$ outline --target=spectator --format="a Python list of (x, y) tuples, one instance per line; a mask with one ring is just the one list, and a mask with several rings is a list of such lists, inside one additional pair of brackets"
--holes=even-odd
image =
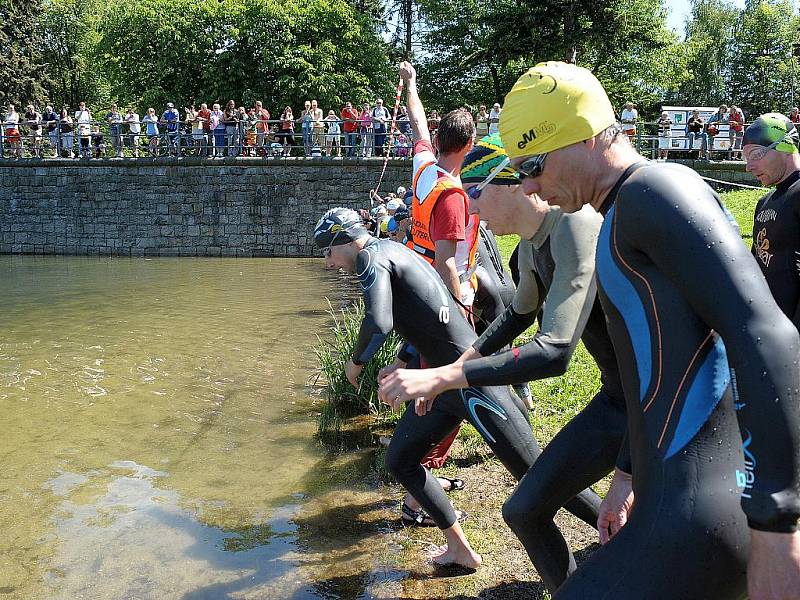
[(257, 138), (256, 128), (258, 119), (255, 113), (255, 108), (248, 111), (245, 110), (244, 106), (240, 106), (238, 110), (238, 117), (239, 117), (241, 141), (243, 149), (243, 155), (248, 156), (254, 156), (256, 148)]
[(312, 133), (313, 119), (311, 109), (311, 101), (305, 101), (303, 110), (300, 117), (302, 137), (303, 141), (304, 153), (305, 156), (311, 156), (312, 138)]
[(476, 131), (476, 139), (481, 139), (489, 134), (489, 116), (486, 105), (480, 105), (479, 110), (475, 117)]
[(714, 138), (719, 133), (720, 125), (727, 124), (729, 120), (728, 107), (724, 104), (719, 107), (717, 112), (709, 118), (708, 126), (707, 130), (709, 138), (709, 160), (712, 155), (714, 148)]
[(60, 126), (62, 145), (63, 151), (68, 152), (67, 157), (72, 158), (76, 157), (73, 151), (74, 145), (74, 123), (66, 108), (63, 108), (60, 114)]
[(671, 129), (673, 122), (670, 118), (667, 111), (663, 111), (660, 116), (657, 122), (658, 132), (658, 138), (659, 160), (667, 160), (671, 141)]
[(406, 105), (401, 105), (398, 111), (397, 120), (397, 126), (400, 133), (406, 136), (411, 136), (412, 131), (408, 115)]
[(372, 110), (371, 114), (373, 127), (374, 143), (374, 156), (384, 156), (384, 147), (387, 130), (387, 123), (390, 119), (390, 115), (388, 111), (383, 105), (383, 99), (377, 98), (375, 102), (375, 106)]
[(341, 146), (341, 128), (339, 119), (333, 110), (329, 110), (328, 115), (325, 120), (327, 122), (326, 147), (326, 155), (332, 158), (334, 146), (336, 148), (338, 157), (342, 157)]
[(295, 123), (291, 106), (286, 106), (281, 116), (281, 127), (279, 137), (282, 141), (283, 145), (283, 156), (287, 157), (291, 155), (292, 148), (295, 144), (294, 131), (294, 127)]
[(132, 151), (135, 158), (139, 158), (139, 144), (141, 129), (140, 120), (140, 116), (133, 108), (129, 108), (124, 120), (128, 124), (129, 132), (128, 143)]
[(788, 116), (791, 121), (791, 122), (796, 123), (794, 124), (800, 123), (800, 108), (796, 107), (792, 107)]
[[(311, 110), (312, 124), (312, 156), (320, 156), (325, 145), (325, 127), (323, 110), (318, 105), (317, 100), (312, 100)], [(315, 148), (319, 149), (319, 153), (314, 151)]]
[(742, 110), (735, 105), (732, 105), (729, 114), (729, 155), (731, 160), (741, 159), (741, 146), (743, 137), (745, 118)]
[(354, 109), (351, 102), (347, 102), (341, 113), (342, 126), (345, 138), (345, 153), (347, 157), (353, 157), (356, 153), (356, 146), (358, 111)]
[(52, 152), (52, 157), (58, 157), (60, 153), (59, 148), (59, 116), (54, 110), (52, 106), (47, 106), (42, 120), (47, 129), (50, 145)]
[(169, 141), (169, 150), (170, 154), (179, 155), (179, 132), (180, 116), (178, 111), (170, 101), (166, 106), (165, 110), (162, 114), (161, 121), (166, 124), (166, 131)]
[(492, 108), (489, 113), (488, 124), (489, 122), (488, 131), (489, 134), (499, 133), (499, 121), (502, 111), (502, 109), (499, 103), (494, 103)]
[(688, 138), (688, 150), (691, 152), (694, 148), (695, 140), (699, 138), (701, 141), (701, 147), (699, 153), (699, 157), (708, 160), (707, 144), (708, 140), (707, 135), (704, 131), (705, 120), (700, 115), (699, 110), (693, 110), (692, 115), (688, 120), (687, 124)]
[(359, 116), (359, 135), (361, 139), (361, 156), (366, 157), (371, 156), (372, 150), (372, 122), (369, 103), (365, 102), (362, 106), (362, 110)]
[(227, 146), (227, 156), (237, 157), (240, 141), (240, 119), (238, 111), (233, 100), (229, 100), (226, 106), (224, 113), (225, 138)]
[(115, 158), (122, 158), (122, 136), (121, 125), (123, 121), (123, 118), (116, 104), (111, 104), (110, 112), (106, 115), (106, 119), (109, 124), (109, 132), (113, 149), (115, 154)]
[(408, 158), (411, 153), (411, 146), (409, 138), (404, 133), (398, 133), (395, 139), (395, 156), (399, 158)]
[(214, 154), (216, 158), (222, 158), (224, 154), (226, 127), (224, 116), (219, 103), (214, 103), (212, 113), (211, 111), (210, 123), (214, 138)]
[(208, 108), (206, 103), (201, 103), (200, 108), (197, 112), (197, 120), (202, 126), (202, 131), (203, 135), (200, 153), (203, 156), (212, 156), (213, 140), (213, 136), (211, 124), (211, 112)]
[(270, 127), (269, 121), (271, 117), (269, 111), (263, 107), (262, 101), (256, 101), (254, 111), (256, 119), (256, 123), (255, 127), (256, 133), (256, 145), (260, 152), (266, 153), (265, 144), (268, 140), (268, 134)]
[(153, 107), (149, 107), (146, 114), (142, 120), (145, 125), (146, 131), (145, 131), (148, 141), (148, 146), (151, 150), (151, 152), (157, 148), (159, 144), (158, 135), (159, 137), (159, 126), (158, 128), (159, 119)]
[(105, 150), (105, 146), (104, 137), (100, 130), (99, 125), (93, 125), (91, 135), (91, 142), (93, 150), (93, 158), (102, 158), (104, 154)]
[(41, 124), (42, 120), (42, 115), (37, 111), (33, 105), (28, 105), (25, 114), (25, 121), (29, 131), (29, 135), (31, 142), (29, 150), (32, 157), (41, 158), (42, 138)]
[(79, 108), (75, 113), (74, 117), (78, 132), (80, 149), (79, 147), (80, 158), (90, 158), (90, 140), (92, 116), (90, 112), (86, 106), (85, 102), (79, 102)]
[(428, 129), (432, 139), (435, 139), (435, 133), (438, 128), (440, 120), (437, 110), (432, 110), (430, 114), (427, 119)]
[(624, 133), (631, 139), (636, 135), (637, 131), (636, 127), (638, 119), (638, 112), (633, 103), (631, 102), (627, 102), (620, 116), (620, 120)]
[(205, 140), (206, 136), (203, 121), (199, 118), (199, 113), (196, 109), (194, 103), (186, 108), (185, 120), (189, 131), (191, 132), (190, 143), (194, 150), (195, 156), (202, 156), (204, 153)]
[(11, 156), (19, 158), (23, 158), (22, 141), (19, 126), (20, 117), (13, 104), (9, 104), (7, 113), (5, 119), (5, 134), (11, 149)]

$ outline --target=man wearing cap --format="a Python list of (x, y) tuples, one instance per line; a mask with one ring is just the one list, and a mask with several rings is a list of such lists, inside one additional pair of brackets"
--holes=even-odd
[(626, 525), (584, 563), (559, 589), (557, 599), (595, 597), (600, 589), (606, 597), (623, 598), (751, 598), (796, 598), (800, 583), (800, 534), (796, 531), (800, 507), (800, 368), (787, 358), (800, 354), (800, 335), (776, 305), (763, 278), (717, 195), (692, 171), (684, 166), (643, 161), (622, 133), (604, 89), (590, 72), (574, 65), (554, 62), (538, 64), (522, 76), (506, 97), (499, 132), (525, 189), (570, 214), (589, 204), (604, 216), (596, 253), (598, 289), (618, 361), (627, 408), (633, 483), (617, 472), (600, 513), (599, 529), (607, 528), (616, 513), (633, 503)]
[(800, 155), (797, 148), (798, 130), (790, 118), (778, 113), (769, 113), (760, 116), (745, 130), (743, 141), (743, 151), (747, 170), (755, 175), (764, 186), (777, 186), (760, 200), (755, 208), (752, 252), (778, 305), (796, 327), (800, 328), (800, 182)]
[(166, 103), (166, 108), (161, 117), (161, 121), (166, 123), (166, 129), (169, 139), (170, 153), (177, 156), (179, 153), (178, 142), (178, 132), (180, 117), (179, 113), (172, 102)]
[[(626, 452), (620, 452), (626, 427), (625, 401), (617, 362), (595, 286), (595, 249), (602, 218), (588, 205), (571, 215), (523, 193), (515, 171), (506, 166), (508, 158), (498, 135), (484, 137), (467, 156), (461, 170), (462, 183), (471, 199), (470, 208), (498, 234), (518, 234), (521, 238), (519, 249), (520, 280), (511, 304), (454, 364), (424, 371), (398, 370), (381, 383), (381, 396), (407, 398), (434, 396), (447, 390), (477, 385), (506, 385), (565, 374), (578, 343), (581, 339), (601, 370), (601, 388), (587, 406), (562, 429), (550, 443), (503, 507), (503, 517), (522, 543), (548, 589), (553, 594), (576, 567), (573, 555), (553, 521), (556, 511), (577, 494), (609, 473), (617, 463), (625, 473), (631, 472)], [(538, 315), (540, 326), (532, 341), (511, 350), (499, 352), (536, 321)]]

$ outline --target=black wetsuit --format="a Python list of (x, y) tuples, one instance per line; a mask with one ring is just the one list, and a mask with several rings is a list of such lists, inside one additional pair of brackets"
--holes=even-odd
[(776, 302), (783, 312), (792, 320), (796, 327), (800, 328), (800, 171), (796, 171), (777, 185), (775, 189), (759, 201), (755, 209), (752, 252), (767, 281), (769, 287)]
[[(365, 363), (380, 347), (393, 328), (417, 350), (428, 366), (437, 367), (453, 362), (476, 340), (476, 335), (458, 308), (435, 270), (413, 251), (393, 241), (370, 239), (357, 257), (356, 273), (364, 293), (365, 312), (353, 358), (356, 364)], [(466, 419), (479, 431), (499, 459), (517, 480), (521, 479), (540, 453), (530, 427), (515, 405), (507, 386), (494, 388), (478, 387), (449, 391), (437, 397), (430, 412), (422, 417), (416, 415), (413, 402), (409, 404), (397, 426), (385, 459), (387, 468), (431, 516), (440, 528), (447, 529), (455, 523), (456, 515), (440, 484), (419, 462), (431, 449)], [(593, 492), (585, 491), (566, 506), (577, 516), (590, 523), (596, 519), (598, 500)]]
[(476, 315), (480, 317), (475, 322), (476, 333), (480, 334), (486, 329), (487, 325), (495, 320), (513, 300), (516, 288), (511, 276), (503, 267), (502, 260), (494, 234), (481, 223), (479, 230), (479, 234), (476, 275), (478, 279), (478, 287), (473, 305)]
[[(594, 281), (595, 249), (602, 218), (589, 206), (576, 213), (566, 215), (556, 208), (549, 211), (533, 240), (522, 240), (518, 247), (519, 283), (514, 301), (476, 342), (473, 347), (484, 357), (466, 362), (463, 370), (470, 385), (498, 385), (545, 378), (564, 374), (580, 338), (595, 359), (601, 372), (601, 389), (585, 408), (556, 435), (504, 506), (502, 515), (523, 544), (541, 577), (551, 591), (555, 591), (576, 567), (569, 547), (553, 521), (554, 514), (566, 501), (607, 474), (615, 466), (626, 429), (624, 398), (615, 355)], [(498, 348), (517, 337), (533, 323), (544, 303), (540, 327), (532, 341), (516, 349), (491, 356)], [(623, 454), (620, 467), (629, 472), (630, 468)]]
[(598, 242), (597, 271), (600, 293), (620, 367), (628, 412), (628, 437), (633, 469), (634, 506), (628, 522), (612, 540), (593, 554), (559, 589), (556, 599), (736, 599), (746, 595), (746, 563), (749, 541), (748, 527), (771, 531), (793, 531), (800, 508), (798, 497), (798, 405), (800, 373), (791, 359), (800, 353), (799, 333), (774, 303), (763, 278), (715, 193), (692, 170), (676, 165), (638, 163), (628, 168), (603, 203), (605, 219)]

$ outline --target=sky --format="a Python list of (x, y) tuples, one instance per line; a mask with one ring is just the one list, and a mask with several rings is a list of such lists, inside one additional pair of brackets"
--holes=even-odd
[[(691, 11), (691, 4), (690, 0), (665, 0), (665, 4), (669, 12), (667, 23), (668, 27), (676, 31), (683, 37), (685, 22)], [(744, 8), (744, 0), (734, 0), (735, 4), (740, 8)]]

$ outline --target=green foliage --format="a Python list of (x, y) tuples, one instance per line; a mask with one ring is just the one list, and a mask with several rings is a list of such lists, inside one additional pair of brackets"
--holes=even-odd
[(792, 57), (792, 44), (797, 38), (799, 22), (791, 0), (764, 0), (749, 4), (742, 13), (740, 24), (736, 32), (736, 45), (733, 55), (733, 67), (731, 75), (732, 102), (744, 108), (746, 115), (755, 116), (767, 112), (786, 112), (795, 104), (794, 93), (795, 61)]
[(327, 402), (323, 406), (318, 423), (318, 433), (322, 439), (336, 439), (341, 431), (343, 420), (358, 415), (383, 415), (390, 410), (378, 401), (377, 375), (379, 370), (394, 361), (400, 340), (396, 333), (392, 333), (381, 348), (365, 366), (359, 380), (359, 389), (354, 389), (345, 376), (345, 365), (352, 354), (357, 342), (360, 326), (365, 313), (363, 300), (359, 299), (352, 307), (344, 308), (338, 313), (332, 309), (328, 310), (332, 320), (328, 335), (320, 338), (315, 352), (320, 366), (320, 376), (326, 390)]
[(689, 56), (687, 67), (688, 76), (680, 87), (680, 98), (687, 103), (699, 106), (718, 106), (727, 100), (728, 81), (733, 67), (734, 36), (740, 12), (730, 0), (694, 0), (691, 17), (686, 28), (686, 46)]
[(42, 10), (42, 6), (39, 0), (3, 0), (0, 4), (0, 74), (0, 104), (13, 103), (19, 107), (30, 102), (39, 102), (45, 98), (48, 77), (41, 52), (42, 44), (42, 31), (37, 20)]
[(44, 54), (52, 80), (48, 96), (54, 107), (68, 106), (74, 110), (82, 100), (93, 108), (108, 107), (111, 101), (111, 88), (103, 62), (96, 52), (102, 35), (100, 31), (106, 11), (106, 3), (100, 0), (47, 0), (41, 15), (41, 27), (46, 33), (44, 40)]
[(269, 0), (121, 0), (107, 16), (99, 48), (116, 96), (121, 102), (160, 107), (169, 100), (177, 103), (224, 102), (230, 99), (249, 105), (260, 98), (276, 112), (284, 105), (298, 106), (306, 99), (317, 98), (323, 107), (339, 107), (349, 100), (355, 103), (378, 94), (391, 94), (385, 44), (375, 32), (370, 18), (359, 14), (343, 0), (319, 0), (309, 3)]

